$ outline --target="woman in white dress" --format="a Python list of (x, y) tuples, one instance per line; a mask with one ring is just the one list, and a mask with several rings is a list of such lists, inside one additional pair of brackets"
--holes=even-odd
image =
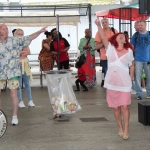
[[(97, 25), (99, 34), (101, 38), (106, 49), (106, 54), (108, 61), (108, 70), (105, 78), (105, 82), (104, 86), (107, 90), (106, 98), (107, 100), (108, 106), (113, 108), (114, 110), (114, 115), (116, 119), (118, 126), (118, 134), (126, 140), (129, 138), (129, 121), (130, 115), (129, 106), (131, 103), (131, 91), (132, 81), (134, 73), (134, 62), (133, 53), (132, 49), (133, 49), (132, 45), (129, 43), (128, 38), (123, 34), (125, 33), (118, 33), (114, 35), (113, 35), (108, 41), (104, 35), (99, 19), (96, 19), (95, 24)], [(130, 69), (130, 75), (129, 72), (129, 67)]]

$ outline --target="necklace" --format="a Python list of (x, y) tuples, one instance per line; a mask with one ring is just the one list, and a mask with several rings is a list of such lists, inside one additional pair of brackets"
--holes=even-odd
[(121, 51), (124, 50), (124, 47), (121, 49), (116, 48), (117, 51)]

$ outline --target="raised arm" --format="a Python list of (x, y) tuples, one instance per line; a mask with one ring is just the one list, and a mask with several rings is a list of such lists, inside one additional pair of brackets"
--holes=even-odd
[(102, 44), (103, 43), (105, 48), (107, 49), (109, 41), (108, 43), (108, 41), (104, 34), (103, 30), (102, 29), (101, 24), (98, 18), (95, 20), (95, 24), (97, 25), (99, 34), (102, 40)]
[(47, 31), (46, 28), (48, 27), (45, 27), (40, 30), (30, 35), (30, 39), (32, 40), (36, 38), (42, 33)]

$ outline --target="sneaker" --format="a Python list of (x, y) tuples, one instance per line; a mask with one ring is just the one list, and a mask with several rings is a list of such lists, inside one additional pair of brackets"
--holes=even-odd
[(143, 97), (139, 96), (138, 95), (137, 100), (142, 100), (142, 98)]
[(141, 89), (143, 90), (141, 91), (146, 92), (146, 89), (144, 88)]
[(19, 104), (19, 108), (25, 108), (24, 102), (22, 101), (20, 101)]
[(33, 100), (31, 100), (28, 102), (28, 106), (31, 107), (35, 107), (35, 103), (34, 105)]
[(12, 119), (12, 123), (11, 121), (12, 125), (18, 125), (18, 120), (17, 116), (13, 116)]
[(135, 90), (131, 90), (131, 94), (136, 94), (136, 91)]

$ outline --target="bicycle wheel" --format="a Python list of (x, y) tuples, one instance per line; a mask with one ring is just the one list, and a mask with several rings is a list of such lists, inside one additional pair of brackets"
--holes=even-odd
[(6, 116), (2, 110), (0, 110), (0, 138), (4, 135), (7, 129), (7, 125), (8, 125), (7, 121), (7, 117)]

